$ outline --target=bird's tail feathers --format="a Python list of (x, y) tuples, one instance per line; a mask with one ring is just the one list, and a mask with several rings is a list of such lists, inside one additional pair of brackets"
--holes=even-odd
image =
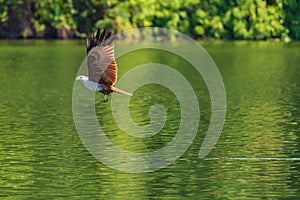
[(124, 91), (120, 89), (113, 87), (112, 86), (112, 91), (115, 92), (122, 94), (123, 94), (127, 95), (132, 96), (132, 94)]

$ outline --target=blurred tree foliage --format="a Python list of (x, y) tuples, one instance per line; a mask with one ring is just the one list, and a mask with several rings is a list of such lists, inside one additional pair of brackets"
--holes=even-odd
[(5, 38), (49, 37), (54, 38), (63, 38), (84, 37), (87, 32), (96, 27), (109, 28), (115, 32), (119, 32), (138, 27), (163, 27), (178, 30), (195, 38), (241, 39), (258, 40), (262, 40), (270, 38), (278, 38), (286, 41), (290, 39), (300, 39), (300, 0), (87, 0), (83, 1), (77, 0), (0, 0), (0, 37)]

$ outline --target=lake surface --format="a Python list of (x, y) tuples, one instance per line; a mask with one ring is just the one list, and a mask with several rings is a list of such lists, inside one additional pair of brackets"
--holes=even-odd
[[(93, 157), (82, 143), (75, 127), (72, 111), (72, 92), (77, 72), (85, 56), (84, 41), (0, 41), (0, 180), (0, 199), (7, 199), (143, 199), (300, 199), (300, 193), (300, 63), (300, 43), (246, 42), (200, 42), (214, 60), (223, 78), (227, 97), (227, 113), (223, 131), (216, 145), (205, 159), (199, 159), (198, 154), (204, 135), (208, 128), (211, 114), (209, 93), (201, 77), (195, 75), (195, 71), (183, 60), (168, 60), (168, 53), (144, 51), (143, 56), (133, 53), (118, 59), (120, 78), (136, 65), (150, 61), (160, 61), (165, 64), (180, 66), (174, 68), (187, 77), (192, 85), (199, 102), (201, 113), (197, 135), (192, 144), (180, 158), (171, 164), (156, 171), (144, 173), (126, 173), (106, 166)], [(128, 135), (119, 129), (113, 119), (110, 105), (111, 99), (104, 105), (102, 94), (95, 94), (95, 108), (98, 120), (110, 140), (122, 149), (133, 152), (150, 152), (166, 145), (176, 134), (180, 121), (180, 105), (173, 93), (166, 88), (153, 84), (147, 84), (136, 90), (130, 100), (129, 107), (132, 118), (138, 125), (147, 125), (150, 119), (148, 114), (151, 105), (159, 103), (164, 106), (167, 114), (166, 124), (159, 134), (149, 138), (136, 138)], [(117, 154), (113, 159), (120, 159)]]

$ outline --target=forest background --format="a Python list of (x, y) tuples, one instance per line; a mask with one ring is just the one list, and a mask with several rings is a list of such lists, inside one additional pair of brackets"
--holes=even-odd
[(273, 39), (287, 41), (300, 39), (300, 0), (182, 0), (88, 0), (84, 1), (76, 0), (0, 0), (0, 38), (59, 38), (64, 39), (85, 37), (87, 33), (96, 27), (108, 28), (114, 33), (125, 31), (133, 28), (146, 27), (162, 27), (179, 31), (196, 39), (211, 38), (233, 40), (262, 40)]

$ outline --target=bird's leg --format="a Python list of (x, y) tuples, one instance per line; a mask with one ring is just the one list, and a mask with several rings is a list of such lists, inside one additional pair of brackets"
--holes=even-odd
[(104, 103), (108, 102), (108, 100), (106, 94), (104, 94), (104, 101), (103, 99)]

